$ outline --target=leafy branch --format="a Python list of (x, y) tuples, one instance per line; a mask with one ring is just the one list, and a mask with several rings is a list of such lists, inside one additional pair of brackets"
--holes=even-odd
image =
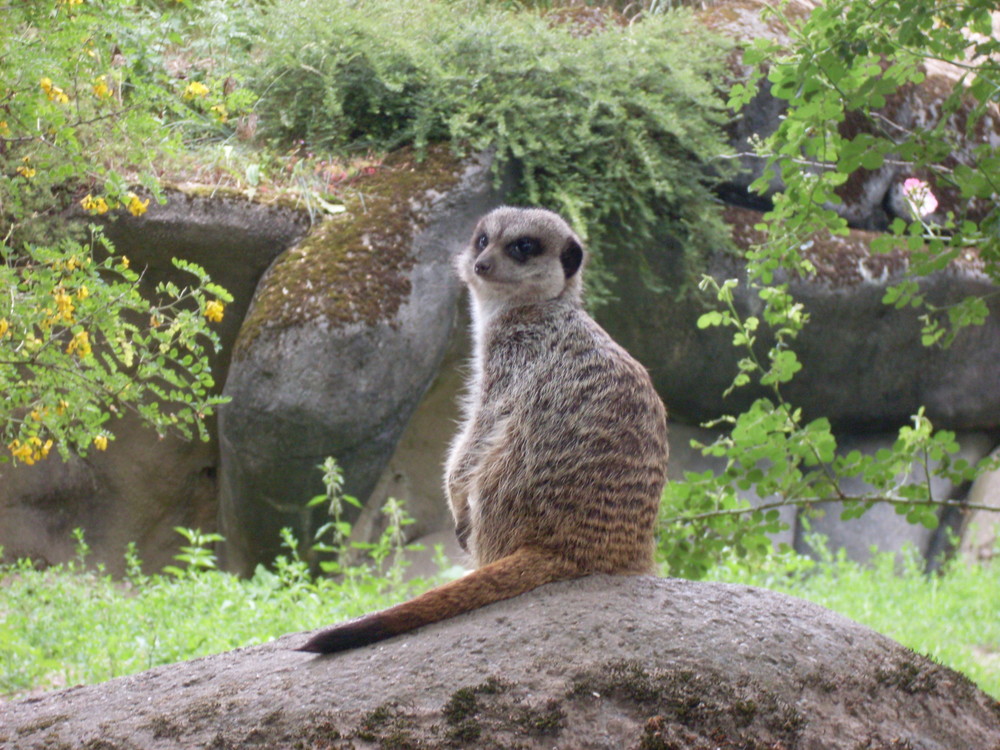
[[(905, 251), (910, 276), (888, 289), (883, 301), (898, 308), (924, 306), (922, 340), (925, 345), (949, 345), (965, 326), (983, 323), (990, 313), (986, 294), (950, 305), (926, 305), (914, 276), (939, 271), (972, 246), (986, 269), (1000, 266), (1000, 217), (994, 200), (998, 149), (982, 143), (966, 151), (956, 164), (940, 162), (955, 150), (945, 125), (956, 112), (965, 118), (967, 135), (1000, 94), (988, 63), (973, 64), (964, 57), (970, 43), (962, 30), (970, 28), (988, 38), (976, 51), (998, 51), (1000, 44), (992, 35), (990, 3), (980, 0), (954, 4), (923, 0), (873, 4), (856, 0), (831, 0), (800, 21), (783, 18), (791, 40), (786, 49), (769, 39), (754, 39), (743, 52), (752, 73), (730, 90), (730, 106), (738, 110), (752, 99), (766, 75), (773, 95), (789, 103), (775, 133), (758, 144), (755, 155), (766, 160), (763, 175), (751, 188), (767, 195), (776, 176), (783, 187), (771, 196), (773, 207), (757, 227), (767, 239), (747, 250), (745, 292), (759, 298), (761, 313), (741, 316), (733, 298), (738, 282), (703, 279), (701, 290), (713, 294), (717, 308), (698, 319), (699, 328), (729, 327), (742, 354), (731, 389), (753, 387), (766, 394), (739, 415), (720, 418), (710, 425), (728, 430), (710, 445), (692, 444), (722, 464), (718, 471), (692, 472), (665, 490), (660, 549), (672, 573), (699, 577), (724, 554), (769, 555), (773, 547), (768, 536), (783, 528), (780, 509), (810, 507), (821, 502), (840, 502), (843, 518), (856, 518), (878, 503), (890, 504), (909, 521), (934, 528), (941, 508), (973, 508), (962, 501), (934, 497), (933, 476), (960, 485), (997, 466), (987, 458), (973, 465), (961, 458), (954, 432), (936, 430), (921, 408), (902, 429), (893, 445), (872, 455), (840, 451), (829, 421), (823, 417), (807, 422), (781, 391), (801, 368), (792, 345), (808, 318), (785, 284), (774, 283), (778, 273), (807, 278), (817, 270), (803, 252), (812, 237), (848, 233), (846, 220), (837, 213), (841, 188), (858, 169), (917, 168), (944, 179), (962, 197), (958, 204), (985, 212), (938, 216), (919, 199), (911, 203), (914, 217), (896, 219), (885, 236), (873, 243), (873, 252)], [(921, 84), (925, 76), (918, 64), (926, 56), (967, 63), (969, 76), (956, 82), (937, 123), (911, 129), (896, 126), (875, 110), (906, 86)], [(860, 480), (872, 488), (863, 494), (849, 494), (841, 488), (845, 477)], [(841, 129), (849, 113), (867, 125)], [(914, 179), (927, 196), (933, 187)]]

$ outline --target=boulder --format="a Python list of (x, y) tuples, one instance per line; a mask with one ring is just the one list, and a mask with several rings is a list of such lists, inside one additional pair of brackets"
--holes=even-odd
[[(996, 287), (973, 256), (958, 259), (946, 269), (918, 280), (929, 302), (942, 308), (972, 294), (985, 298), (991, 312), (985, 324), (964, 329), (949, 349), (920, 345), (921, 310), (893, 308), (881, 302), (888, 286), (902, 278), (908, 263), (902, 254), (876, 255), (868, 249), (876, 234), (853, 229), (848, 237), (816, 237), (806, 253), (818, 270), (814, 277), (788, 279), (792, 295), (803, 304), (811, 320), (792, 345), (803, 368), (781, 392), (810, 418), (825, 416), (842, 432), (894, 431), (922, 406), (936, 428), (967, 430), (988, 429), (1000, 426), (1000, 297)], [(600, 323), (624, 346), (649, 368), (655, 384), (674, 418), (696, 424), (743, 409), (768, 391), (744, 386), (723, 399), (744, 353), (732, 346), (733, 329), (697, 328), (698, 317), (715, 303), (691, 288), (691, 274), (708, 273), (720, 282), (733, 277), (741, 282), (735, 293), (736, 307), (742, 316), (759, 314), (762, 302), (746, 284), (744, 263), (734, 254), (721, 250), (695, 262), (666, 239), (660, 252), (646, 254), (649, 266), (644, 272), (628, 262), (608, 260), (617, 277), (612, 292), (628, 305), (606, 306), (599, 311)], [(731, 206), (724, 211), (737, 247), (747, 248), (761, 238), (754, 228), (760, 213)], [(649, 270), (670, 287), (665, 293), (651, 290), (646, 280)], [(757, 341), (762, 357), (771, 343), (763, 326)]]
[[(387, 519), (382, 509), (390, 497), (402, 501), (413, 523), (403, 529), (406, 539), (415, 540), (424, 535), (442, 532), (449, 541), (454, 540), (454, 524), (444, 491), (444, 465), (461, 417), (459, 405), (469, 367), (472, 345), (467, 306), (463, 301), (460, 305), (457, 322), (437, 374), (404, 429), (398, 443), (368, 500), (354, 524), (353, 540), (365, 542), (378, 538), (387, 526)], [(460, 553), (456, 540), (449, 548)]]
[[(288, 526), (307, 544), (326, 518), (326, 507), (305, 508), (309, 500), (324, 491), (318, 466), (326, 456), (334, 456), (344, 471), (345, 492), (364, 501), (372, 493), (410, 417), (434, 377), (452, 333), (460, 286), (450, 261), (466, 241), (478, 216), (498, 203), (487, 154), (461, 162), (443, 147), (432, 147), (422, 163), (406, 150), (390, 156), (344, 213), (315, 227), (307, 237), (276, 259), (260, 283), (240, 331), (224, 393), (233, 400), (221, 410), (219, 432), (221, 444), (220, 523), (226, 542), (221, 553), (226, 567), (247, 574), (259, 563), (270, 563), (280, 551), (279, 529)], [(357, 511), (349, 507), (346, 520), (353, 521)]]
[(621, 749), (679, 748), (837, 750), (907, 748), (911, 750), (993, 750), (1000, 747), (1000, 703), (978, 690), (967, 678), (835, 613), (796, 598), (743, 586), (660, 579), (596, 577), (555, 584), (371, 647), (319, 659), (291, 650), (305, 642), (305, 634), (290, 635), (271, 643), (160, 668), (97, 685), (74, 688), (0, 706), (0, 748), (81, 747), (125, 749), (288, 747), (315, 748), (526, 748)]
[(91, 551), (87, 562), (101, 565), (114, 576), (124, 573), (126, 548), (133, 542), (146, 571), (157, 570), (170, 563), (184, 539), (173, 529), (180, 527), (208, 530), (216, 528), (216, 443), (172, 437), (160, 439), (130, 414), (113, 425), (116, 439), (109, 444), (106, 452), (91, 451), (86, 458), (74, 457), (65, 462), (55, 456), (33, 466), (4, 467), (0, 509), (0, 544), (7, 559), (31, 558), (40, 564), (54, 564), (73, 559), (76, 545), (72, 532), (80, 528)]
[[(993, 469), (982, 474), (973, 483), (968, 492), (966, 500), (970, 506), (983, 506), (965, 511), (961, 520), (960, 537), (960, 553), (962, 558), (970, 562), (987, 562), (1000, 555), (1000, 469)], [(991, 454), (991, 459), (1000, 464), (1000, 448)]]
[[(213, 419), (209, 421), (210, 440), (189, 442), (176, 437), (161, 438), (129, 414), (108, 424), (115, 437), (105, 452), (91, 451), (87, 457), (64, 462), (54, 455), (36, 466), (3, 466), (0, 470), (0, 543), (7, 558), (29, 557), (52, 565), (74, 556), (73, 528), (82, 528), (91, 551), (90, 562), (103, 564), (113, 575), (124, 572), (124, 552), (129, 542), (134, 542), (147, 570), (156, 570), (171, 562), (183, 539), (173, 530), (177, 525), (211, 531), (216, 528), (218, 447)], [(220, 392), (239, 326), (258, 280), (273, 259), (307, 230), (309, 219), (305, 211), (251, 202), (244, 197), (189, 185), (183, 190), (168, 190), (163, 206), (152, 201), (145, 216), (120, 216), (105, 225), (105, 233), (142, 274), (141, 290), (149, 296), (159, 282), (172, 281), (182, 286), (188, 281), (170, 262), (176, 256), (206, 267), (213, 280), (232, 292), (234, 299), (215, 328), (221, 339), (221, 350), (210, 358)]]

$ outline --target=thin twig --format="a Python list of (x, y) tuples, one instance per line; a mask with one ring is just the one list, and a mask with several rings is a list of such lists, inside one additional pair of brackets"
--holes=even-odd
[(784, 500), (767, 503), (752, 507), (714, 510), (693, 515), (681, 516), (665, 519), (663, 523), (685, 522), (725, 516), (736, 516), (785, 507), (798, 507), (827, 502), (843, 503), (848, 502), (871, 503), (885, 503), (891, 505), (953, 507), (964, 509), (1000, 512), (1000, 507), (996, 507), (977, 503), (969, 503), (959, 500), (916, 500), (900, 498), (884, 497), (867, 498), (861, 497), (856, 498), (844, 496), (840, 498), (813, 498), (790, 501)]

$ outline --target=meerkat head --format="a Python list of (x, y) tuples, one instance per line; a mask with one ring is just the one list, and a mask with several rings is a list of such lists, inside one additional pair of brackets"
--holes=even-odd
[(581, 271), (585, 256), (582, 242), (569, 226), (558, 214), (543, 209), (506, 207), (493, 209), (480, 220), (473, 234), (470, 247), (456, 258), (457, 273), (468, 286), (479, 308), (485, 312), (494, 312), (504, 308), (541, 302), (558, 298), (579, 302), (582, 291)]

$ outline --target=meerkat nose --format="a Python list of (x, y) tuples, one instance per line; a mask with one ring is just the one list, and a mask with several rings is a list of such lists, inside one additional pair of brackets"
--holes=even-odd
[(491, 271), (492, 267), (492, 262), (484, 260), (478, 260), (474, 266), (474, 270), (477, 275), (483, 275), (487, 274)]

